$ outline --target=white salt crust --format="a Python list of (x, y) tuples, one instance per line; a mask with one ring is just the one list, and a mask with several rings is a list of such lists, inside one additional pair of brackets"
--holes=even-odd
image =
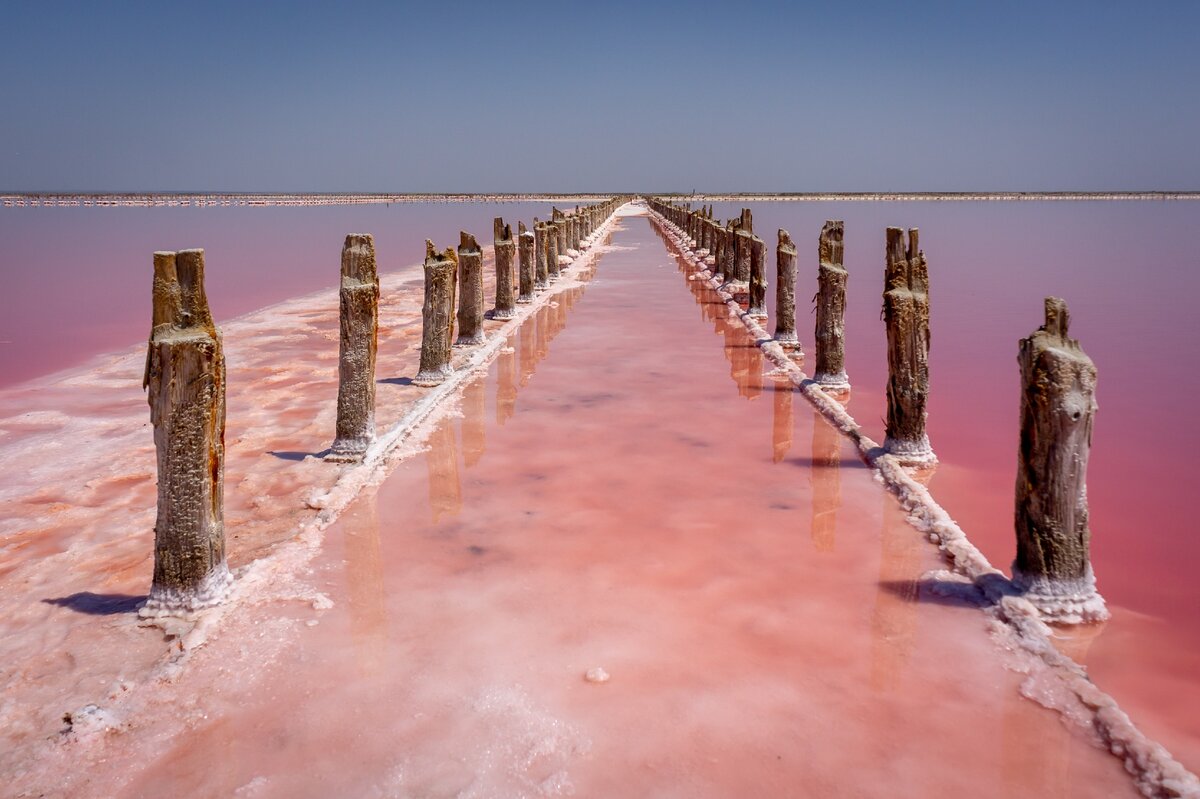
[[(729, 307), (731, 317), (739, 317), (778, 372), (783, 372), (825, 419), (854, 442), (861, 456), (907, 511), (907, 521), (938, 547), (960, 576), (963, 585), (972, 585), (978, 592), (981, 609), (992, 618), (991, 633), (1000, 648), (1019, 657), (1011, 667), (1029, 676), (1022, 687), (1022, 694), (1085, 728), (1100, 745), (1122, 760), (1140, 793), (1152, 799), (1184, 797), (1200, 799), (1200, 781), (1161, 745), (1145, 737), (1111, 697), (1092, 684), (1084, 668), (1055, 649), (1046, 620), (1066, 622), (1102, 620), (1109, 616), (1101, 597), (1094, 591), (1094, 579), (1054, 585), (1005, 578), (969, 540), (966, 534), (904, 465), (862, 432), (855, 420), (837, 400), (807, 376), (782, 347), (734, 299), (732, 294), (714, 278), (705, 261), (692, 254), (681, 231), (663, 216), (650, 208), (646, 209), (652, 221), (685, 260), (697, 269)], [(1023, 587), (1033, 589), (1030, 596), (1020, 595)], [(948, 590), (956, 580), (943, 580)]]

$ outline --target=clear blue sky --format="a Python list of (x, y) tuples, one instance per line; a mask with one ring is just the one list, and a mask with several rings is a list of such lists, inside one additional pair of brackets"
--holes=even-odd
[(4, 2), (0, 30), (0, 190), (561, 191), (739, 191), (1074, 189), (1200, 189), (1200, 2), (944, 2), (698, 3), (610, 2), (505, 3), (23, 2)]

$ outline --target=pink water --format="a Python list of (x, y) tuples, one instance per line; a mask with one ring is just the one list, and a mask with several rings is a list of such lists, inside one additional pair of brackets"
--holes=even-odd
[[(762, 358), (715, 302), (684, 278), (644, 219), (634, 218), (613, 242), (638, 249), (604, 254), (595, 279), (522, 327), (486, 378), (465, 391), (462, 419), (434, 429), (429, 453), (409, 461), (330, 530), (307, 585), (289, 589), (296, 599), (327, 593), (335, 608), (320, 615), (287, 600), (267, 600), (199, 651), (178, 682), (140, 689), (123, 734), (63, 755), (86, 760), (91, 774), (67, 783), (87, 795), (158, 795), (169, 790), (252, 795), (552, 795), (570, 784), (578, 794), (775, 795), (801, 784), (808, 795), (894, 793), (898, 779), (915, 796), (952, 794), (1121, 795), (1130, 789), (1116, 762), (1016, 692), (1019, 677), (1005, 668), (974, 609), (930, 602), (915, 581), (939, 563), (841, 441), (795, 396), (762, 378)], [(1009, 437), (1016, 433), (1000, 388), (974, 390), (1013, 366), (1016, 337), (1036, 327), (1041, 293), (1060, 292), (1072, 302), (1076, 332), (1101, 368), (1101, 413), (1121, 414), (1103, 359), (1084, 323), (1087, 303), (1032, 280), (1031, 322), (941, 307), (957, 289), (934, 282), (934, 395), (930, 431), (943, 462), (930, 488), (998, 566), (1011, 560)], [(1146, 579), (1106, 580), (1102, 536), (1145, 547), (1134, 526), (1105, 527), (1102, 471), (1124, 475), (1128, 461), (1105, 461), (1099, 424), (1091, 480), (1097, 573), (1116, 616), (1098, 636), (1071, 649), (1144, 728), (1196, 769), (1195, 597), (1189, 562), (1166, 551), (1126, 561)], [(231, 448), (243, 447), (242, 514), (260, 527), (303, 512), (304, 484), (328, 479), (319, 462), (293, 460), (326, 447), (334, 374), (320, 342), (335, 341), (334, 315), (296, 308), (226, 326), (232, 371), (241, 346), (249, 360), (241, 396), (230, 382)], [(69, 445), (46, 453), (43, 499), (20, 506), (36, 523), (5, 537), (0, 593), (16, 600), (48, 576), (30, 568), (47, 542), (52, 555), (81, 531), (96, 545), (119, 529), (121, 569), (110, 574), (87, 548), (72, 545), (49, 598), (85, 590), (132, 597), (145, 590), (153, 481), (148, 431), (112, 429), (114, 452), (125, 453), (144, 432), (133, 477), (102, 481), (86, 497), (97, 511), (117, 502), (136, 517), (97, 516), (55, 527), (54, 518), (83, 518), (76, 484), (53, 485), (54, 463), (71, 460)], [(883, 262), (854, 245), (854, 228), (870, 226), (907, 208), (944, 214), (940, 222), (922, 222), (922, 242), (938, 280), (934, 228), (969, 239), (993, 229), (980, 220), (1015, 212), (1005, 204), (779, 206), (755, 208), (760, 236), (778, 213), (845, 217), (851, 285), (848, 367), (856, 387), (849, 410), (879, 438), (882, 343), (872, 276)], [(48, 723), (113, 682), (108, 654), (78, 648), (118, 637), (131, 662), (153, 658), (155, 645), (114, 599), (105, 629), (67, 606), (37, 606), (40, 642), (9, 622), (0, 641), (6, 652), (43, 652), (17, 663), (0, 704), (11, 719), (12, 686), (72, 680), (61, 707), (48, 704), (41, 720), (22, 717), (21, 735), (49, 735)], [(145, 401), (123, 375), (135, 349), (104, 374), (15, 387), (4, 394), (5, 408), (74, 407), (101, 418)], [(413, 354), (416, 284), (402, 275), (393, 280), (397, 306), (384, 318), (402, 352), (387, 374), (401, 376)], [(1184, 479), (1174, 448), (1133, 434), (1113, 446), (1158, 446), (1131, 481)], [(44, 415), (4, 418), (7, 441), (69, 435), (70, 419)], [(1187, 524), (1177, 499), (1173, 511), (1144, 507), (1170, 544)], [(1183, 240), (1184, 217), (1166, 203), (1168, 222), (1149, 223), (1156, 242)], [(400, 409), (413, 388), (387, 382), (380, 398)], [(1007, 283), (987, 293), (989, 309), (1024, 294)], [(963, 338), (997, 339), (991, 328), (1013, 328), (1007, 344), (971, 347)], [(299, 255), (296, 262), (334, 264), (341, 236), (332, 234), (331, 256)], [(208, 210), (79, 211), (71, 213), (206, 214)], [(587, 683), (582, 672), (599, 665), (613, 676), (606, 684)], [(354, 768), (320, 759), (328, 751), (352, 751)], [(290, 297), (292, 276), (276, 275), (269, 291)], [(1110, 500), (1132, 518), (1140, 509), (1123, 494)], [(442, 226), (454, 230), (461, 206), (447, 206)], [(1174, 329), (1166, 342), (1190, 341), (1195, 331)], [(800, 298), (813, 293), (802, 259)], [(234, 541), (235, 563), (249, 552)]]

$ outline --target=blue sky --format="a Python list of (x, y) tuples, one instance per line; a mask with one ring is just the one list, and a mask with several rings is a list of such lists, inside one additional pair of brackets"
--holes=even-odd
[(1200, 189), (1200, 3), (950, 2), (880, 3), (562, 3), (4, 3), (1, 7), (0, 190), (462, 191), (711, 191)]

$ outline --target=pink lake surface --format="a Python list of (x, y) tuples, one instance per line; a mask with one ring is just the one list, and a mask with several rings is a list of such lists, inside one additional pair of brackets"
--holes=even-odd
[[(614, 241), (638, 249), (605, 255), (594, 281), (525, 325), (482, 382), (466, 390), (461, 418), (432, 432), (430, 452), (405, 463), (329, 532), (315, 579), (336, 603), (315, 628), (285, 605), (276, 614), (297, 624), (287, 650), (259, 669), (232, 629), (200, 653), (178, 688), (191, 693), (185, 738), (167, 723), (144, 725), (152, 756), (134, 769), (118, 744), (86, 789), (103, 796), (106, 775), (133, 797), (183, 790), (271, 795), (552, 795), (564, 774), (580, 795), (781, 795), (798, 783), (797, 795), (879, 795), (903, 779), (913, 795), (1126, 795), (1119, 765), (1016, 692), (1017, 678), (997, 660), (977, 610), (923, 601), (915, 580), (939, 563), (848, 449), (795, 396), (762, 379), (762, 357), (678, 269), (645, 219), (633, 218)], [(1182, 305), (1196, 286), (1196, 256), (1185, 246), (1200, 207), (1189, 203), (755, 203), (755, 229), (773, 248), (775, 227), (787, 227), (800, 246), (801, 339), (812, 348), (805, 300), (815, 292), (815, 237), (826, 217), (847, 220), (848, 368), (855, 387), (849, 411), (881, 440), (885, 362), (880, 306), (884, 225), (920, 226), (933, 284), (931, 437), (942, 462), (929, 487), (996, 565), (1006, 570), (1014, 552), (1011, 523), (1016, 435), (1016, 340), (1037, 327), (1045, 293), (1068, 298), (1075, 334), (1100, 367), (1100, 407), (1090, 473), (1095, 568), (1115, 619), (1065, 644), (1144, 729), (1194, 770), (1200, 766), (1200, 612), (1187, 496), (1196, 479), (1182, 461), (1197, 436), (1184, 421), (1196, 376), (1187, 368), (1199, 336)], [(448, 245), (461, 227), (485, 236), (493, 214), (529, 219), (548, 205), (284, 209), (14, 209), (0, 213), (0, 267), (20, 289), (2, 300), (31, 329), (55, 330), (36, 359), (4, 357), (1, 380), (15, 382), (135, 343), (144, 335), (150, 250), (191, 246), (208, 249), (210, 300), (219, 319), (330, 284), (345, 231), (374, 232), (385, 270), (417, 262), (426, 234)], [(321, 768), (310, 785), (286, 773), (349, 741), (362, 756), (360, 778)], [(66, 293), (61, 325), (42, 305), (39, 276), (88, 289)], [(1161, 347), (1142, 353), (1128, 334), (1135, 321)], [(609, 670), (613, 681), (594, 686), (580, 676), (595, 665)], [(273, 741), (272, 748), (230, 749), (246, 739)], [(328, 441), (296, 442), (297, 451), (319, 451)]]

